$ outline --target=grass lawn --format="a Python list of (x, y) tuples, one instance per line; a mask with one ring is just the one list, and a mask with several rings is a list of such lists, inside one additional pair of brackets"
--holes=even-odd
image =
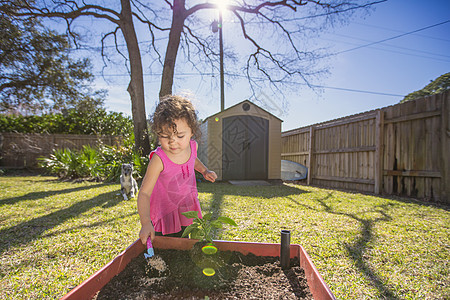
[[(238, 227), (227, 227), (217, 235), (216, 239), (279, 243), (281, 229), (291, 229), (291, 242), (304, 246), (321, 274), (337, 298), (342, 299), (450, 299), (450, 208), (401, 198), (391, 199), (290, 184), (275, 186), (233, 186), (223, 183), (200, 183), (199, 187), (200, 199), (203, 210), (221, 214), (232, 218), (238, 223)], [(139, 223), (135, 200), (124, 201), (119, 194), (120, 184), (59, 182), (52, 176), (0, 176), (0, 299), (54, 299), (62, 296), (112, 259), (138, 238)]]

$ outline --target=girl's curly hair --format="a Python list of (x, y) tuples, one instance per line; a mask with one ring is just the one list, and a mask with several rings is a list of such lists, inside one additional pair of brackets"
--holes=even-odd
[(156, 108), (154, 113), (151, 119), (151, 128), (154, 133), (158, 135), (161, 134), (166, 127), (172, 128), (175, 133), (177, 132), (176, 124), (173, 122), (176, 120), (181, 119), (185, 120), (192, 131), (194, 139), (200, 138), (199, 122), (197, 118), (197, 114), (191, 102), (185, 98), (180, 96), (171, 95), (167, 95), (160, 99), (160, 101)]

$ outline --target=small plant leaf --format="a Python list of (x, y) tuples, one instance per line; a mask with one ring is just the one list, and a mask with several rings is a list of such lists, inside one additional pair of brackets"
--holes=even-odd
[(217, 220), (213, 221), (212, 220), (211, 225), (215, 228), (222, 228), (223, 226), (221, 221)]
[(223, 216), (219, 216), (217, 220), (225, 224), (228, 224), (233, 226), (237, 226), (236, 222), (230, 218)]
[(182, 235), (182, 237), (185, 237), (189, 235), (189, 233), (191, 233), (194, 229), (198, 229), (198, 226), (196, 224), (192, 224), (187, 227), (185, 229)]
[(190, 211), (181, 213), (183, 215), (188, 218), (198, 218), (198, 212), (196, 211)]
[(203, 219), (206, 220), (210, 220), (212, 216), (212, 213), (208, 213), (204, 215), (203, 214)]
[(193, 224), (195, 224), (199, 226), (202, 226), (203, 222), (203, 220), (197, 217), (193, 220)]
[(194, 228), (191, 233), (191, 239), (197, 239), (202, 240), (203, 236), (201, 230), (198, 228)]

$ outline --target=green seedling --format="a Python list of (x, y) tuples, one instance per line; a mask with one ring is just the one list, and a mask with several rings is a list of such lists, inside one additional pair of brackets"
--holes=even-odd
[(222, 216), (217, 217), (217, 219), (212, 220), (212, 214), (210, 213), (205, 214), (202, 219), (198, 217), (198, 211), (189, 211), (182, 213), (185, 217), (193, 219), (193, 224), (189, 225), (184, 231), (182, 237), (185, 237), (189, 235), (193, 239), (198, 239), (205, 242), (209, 243), (213, 243), (213, 231), (217, 229), (223, 228), (223, 225), (226, 224), (234, 226), (237, 226), (236, 222), (230, 218)]

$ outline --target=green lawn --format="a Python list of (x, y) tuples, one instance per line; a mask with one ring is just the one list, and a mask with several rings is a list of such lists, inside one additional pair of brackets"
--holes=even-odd
[[(291, 229), (291, 242), (304, 246), (321, 274), (337, 298), (342, 299), (450, 299), (450, 293), (450, 217), (449, 208), (405, 199), (391, 199), (295, 185), (245, 187), (219, 183), (203, 183), (198, 186), (203, 210), (221, 214), (232, 218), (238, 223), (238, 227), (227, 227), (215, 238), (220, 239), (259, 242), (279, 242), (280, 229)], [(0, 299), (52, 299), (59, 298), (104, 265), (137, 239), (139, 224), (135, 200), (124, 201), (119, 194), (120, 185), (88, 182), (59, 182), (52, 176), (0, 176)]]

